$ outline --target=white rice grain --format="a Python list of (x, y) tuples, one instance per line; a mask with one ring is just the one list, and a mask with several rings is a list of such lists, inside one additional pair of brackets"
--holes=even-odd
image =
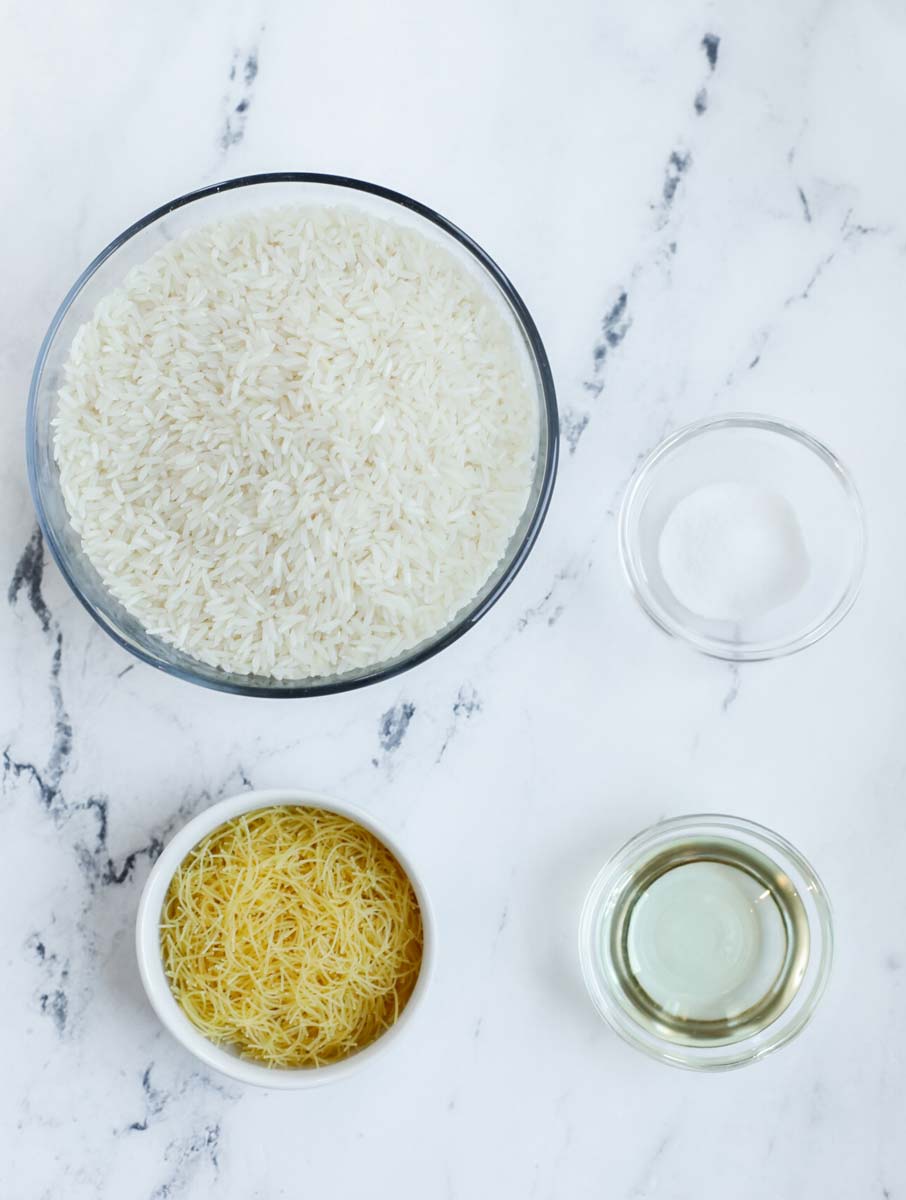
[(55, 450), (65, 502), (86, 554), (112, 593), (151, 632), (209, 665), (284, 680), (330, 675), (383, 662), (442, 630), (481, 588), (501, 558), (526, 504), (537, 437), (537, 407), (511, 326), (463, 264), (424, 235), (351, 209), (282, 209), (224, 221), (184, 236), (129, 273), (122, 287), (107, 296), (73, 340), (55, 419)]

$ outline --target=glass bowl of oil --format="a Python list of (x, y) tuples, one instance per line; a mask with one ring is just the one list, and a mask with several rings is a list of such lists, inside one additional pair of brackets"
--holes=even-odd
[(601, 1017), (630, 1044), (667, 1063), (692, 1069), (728, 1069), (760, 1059), (794, 1038), (807, 1025), (827, 984), (833, 953), (832, 916), (824, 886), (807, 860), (785, 839), (752, 821), (721, 815), (694, 815), (665, 820), (635, 836), (604, 866), (589, 891), (580, 920), (579, 949), (585, 984)]

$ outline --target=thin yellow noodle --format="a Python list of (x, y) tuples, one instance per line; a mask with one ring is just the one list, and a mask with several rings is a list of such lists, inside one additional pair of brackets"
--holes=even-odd
[(173, 877), (162, 909), (160, 931), (163, 962), (175, 998), (198, 1029), (213, 1042), (231, 1044), (241, 1055), (278, 1068), (316, 1067), (341, 1060), (370, 1044), (396, 1021), (412, 994), (421, 967), (423, 940), (421, 913), (411, 883), (395, 857), (374, 835), (348, 818), (316, 808), (276, 806), (241, 815), (214, 830), (188, 854)]

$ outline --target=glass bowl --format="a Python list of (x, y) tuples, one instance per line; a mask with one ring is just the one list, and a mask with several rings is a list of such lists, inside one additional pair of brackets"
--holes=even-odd
[[(759, 1060), (797, 1036), (811, 1018), (827, 984), (834, 954), (831, 908), (820, 879), (805, 858), (784, 838), (757, 823), (729, 816), (704, 813), (664, 820), (630, 839), (603, 868), (589, 890), (580, 919), (579, 956), (586, 987), (600, 1016), (629, 1044), (670, 1065), (699, 1070), (729, 1069)], [(728, 862), (739, 868), (740, 860), (756, 864), (750, 869), (758, 901), (784, 899), (782, 918), (776, 913), (783, 943), (781, 971), (765, 991), (765, 1003), (740, 1012), (733, 1020), (686, 1022), (687, 1035), (656, 1006), (627, 966), (631, 952), (633, 906), (653, 883), (664, 878), (672, 868), (695, 862)]]
[[(619, 517), (619, 550), (625, 574), (640, 605), (663, 631), (687, 640), (700, 651), (719, 658), (740, 661), (768, 659), (792, 653), (818, 641), (840, 622), (856, 600), (863, 573), (866, 542), (863, 509), (857, 490), (845, 468), (829, 449), (806, 432), (770, 417), (742, 413), (710, 418), (688, 425), (666, 439), (641, 463), (626, 492)], [(751, 485), (782, 497), (796, 515), (809, 560), (809, 573), (795, 596), (760, 616), (739, 621), (718, 620), (692, 612), (674, 596), (663, 575), (659, 559), (660, 536), (675, 505), (700, 487), (729, 483)]]
[[(85, 608), (115, 641), (143, 661), (187, 681), (220, 690), (251, 696), (300, 697), (340, 692), (384, 680), (431, 657), (459, 638), (489, 611), (518, 573), (536, 540), (550, 502), (556, 474), (558, 446), (558, 413), (552, 376), (540, 335), (522, 299), (496, 263), (467, 234), (425, 205), (380, 186), (343, 177), (289, 172), (242, 177), (204, 188), (169, 202), (128, 228), (95, 258), (74, 284), (55, 315), (38, 354), (29, 392), (26, 438), (29, 481), (41, 529), (51, 553), (66, 580)], [(289, 680), (227, 672), (199, 661), (152, 635), (112, 596), (84, 554), (65, 507), (53, 451), (52, 425), (63, 368), (73, 337), (103, 297), (122, 282), (127, 272), (183, 233), (230, 215), (289, 204), (350, 205), (415, 229), (441, 244), (467, 268), (510, 322), (523, 355), (527, 376), (534, 381), (539, 413), (539, 435), (528, 502), (502, 558), (478, 594), (443, 629), (393, 659), (342, 674)]]

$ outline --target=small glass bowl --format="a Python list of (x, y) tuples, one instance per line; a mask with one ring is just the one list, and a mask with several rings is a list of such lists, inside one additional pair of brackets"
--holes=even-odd
[[(520, 295), (490, 256), (465, 233), (428, 206), (377, 185), (340, 176), (287, 172), (248, 176), (227, 181), (178, 197), (130, 226), (95, 258), (74, 284), (55, 315), (38, 354), (29, 392), (26, 437), (29, 481), (38, 519), (50, 552), (75, 595), (96, 621), (115, 641), (144, 662), (187, 681), (218, 690), (250, 696), (297, 698), (341, 692), (387, 679), (435, 655), (460, 637), (488, 612), (512, 582), (533, 547), (548, 509), (556, 476), (559, 420), (553, 380), (541, 337)], [(129, 270), (189, 230), (231, 216), (290, 204), (335, 206), (344, 204), (414, 229), (442, 245), (462, 263), (508, 319), (523, 355), (526, 375), (532, 380), (538, 406), (538, 442), (534, 457), (534, 471), (526, 507), (502, 557), (482, 588), (443, 629), (393, 659), (337, 675), (285, 680), (229, 672), (205, 664), (150, 633), (113, 597), (84, 553), (65, 506), (53, 449), (53, 422), (62, 372), (74, 336), (102, 298), (121, 283)]]
[[(698, 1070), (720, 1070), (742, 1066), (763, 1058), (792, 1039), (807, 1025), (826, 987), (833, 958), (832, 912), (824, 888), (812, 866), (788, 841), (765, 827), (737, 817), (702, 813), (665, 820), (641, 832), (624, 845), (602, 869), (589, 890), (579, 922), (579, 956), (586, 987), (599, 1014), (626, 1042), (669, 1065)], [(651, 863), (687, 844), (735, 844), (750, 855), (769, 863), (786, 891), (794, 898), (803, 922), (797, 946), (787, 948), (798, 960), (794, 995), (772, 1021), (757, 1028), (741, 1022), (738, 1035), (684, 1043), (658, 1034), (657, 1028), (625, 982), (625, 973), (613, 950), (615, 935), (625, 941), (625, 909), (627, 897)]]
[[(845, 468), (827, 447), (802, 430), (775, 419), (755, 414), (731, 414), (694, 422), (668, 437), (643, 461), (628, 487), (619, 516), (619, 548), (624, 571), (637, 600), (655, 623), (669, 634), (683, 638), (705, 654), (729, 660), (748, 661), (768, 659), (793, 653), (820, 640), (841, 621), (856, 600), (863, 573), (866, 541), (862, 500)], [(783, 496), (797, 516), (809, 558), (809, 575), (796, 597), (757, 618), (738, 622), (716, 620), (693, 613), (672, 594), (659, 564), (660, 535), (675, 504), (702, 486), (729, 482), (754, 485)]]

